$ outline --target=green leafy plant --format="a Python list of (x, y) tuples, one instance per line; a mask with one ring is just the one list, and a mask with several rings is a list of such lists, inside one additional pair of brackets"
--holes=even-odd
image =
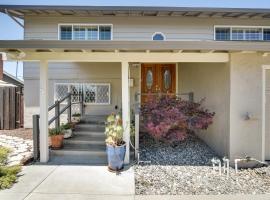
[(67, 124), (62, 124), (61, 127), (63, 130), (67, 130), (72, 128), (73, 127), (71, 123), (65, 123)]
[(122, 121), (120, 115), (118, 114), (114, 114), (114, 113), (110, 115), (107, 118), (105, 131), (106, 139), (106, 143), (115, 146), (120, 146), (124, 144), (123, 138), (123, 134), (124, 130), (122, 125)]
[(75, 113), (71, 116), (74, 117), (80, 117), (82, 115), (79, 113)]
[(57, 128), (53, 128), (49, 130), (49, 136), (62, 135), (63, 135), (63, 128), (61, 127)]

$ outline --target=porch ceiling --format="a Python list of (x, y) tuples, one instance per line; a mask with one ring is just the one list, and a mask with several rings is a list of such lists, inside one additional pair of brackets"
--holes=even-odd
[(44, 40), (0, 40), (0, 52), (12, 53), (13, 52), (149, 52), (157, 52), (190, 53), (212, 53), (214, 52), (219, 53), (223, 53), (243, 51), (249, 51), (270, 52), (270, 47), (269, 42), (226, 41), (78, 41)]
[(249, 9), (227, 8), (218, 8), (188, 7), (160, 7), (118, 6), (62, 6), (32, 5), (0, 5), (0, 12), (7, 13), (16, 17), (22, 18), (22, 19), (26, 16), (78, 16), (107, 16), (111, 17), (116, 16), (144, 16), (157, 17), (161, 16), (180, 17), (198, 17), (203, 18), (207, 17), (212, 18), (249, 18), (270, 19), (270, 9)]

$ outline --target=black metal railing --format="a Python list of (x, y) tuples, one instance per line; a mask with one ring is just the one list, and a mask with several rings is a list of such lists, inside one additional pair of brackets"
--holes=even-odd
[[(55, 103), (48, 108), (48, 112), (54, 109), (55, 111), (54, 116), (49, 120), (48, 121), (48, 125), (51, 125), (54, 121), (55, 123), (55, 127), (58, 128), (60, 127), (60, 119), (62, 114), (67, 110), (67, 114), (68, 116), (67, 118), (68, 122), (71, 122), (72, 109), (72, 105), (76, 104), (80, 104), (80, 112), (82, 116), (83, 114), (83, 108), (84, 110), (83, 100), (80, 96), (82, 95), (78, 94), (80, 95), (74, 95), (70, 93), (69, 92), (66, 96), (59, 100), (56, 100)], [(33, 115), (33, 146), (34, 156), (34, 160), (39, 160), (40, 152), (39, 143), (40, 141), (39, 140), (40, 136), (39, 121), (40, 116), (38, 115)], [(79, 101), (77, 102), (71, 102), (72, 96), (79, 96)], [(63, 101), (67, 101), (67, 104), (61, 110), (61, 103), (65, 102)]]

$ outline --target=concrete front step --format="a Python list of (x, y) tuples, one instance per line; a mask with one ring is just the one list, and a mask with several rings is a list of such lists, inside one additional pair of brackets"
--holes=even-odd
[(95, 132), (104, 132), (105, 130), (105, 125), (89, 124), (78, 124), (77, 126), (76, 124), (75, 131), (80, 131)]
[[(51, 154), (49, 163), (52, 164), (57, 164), (61, 165), (68, 164), (78, 164), (97, 165), (107, 165), (107, 157), (106, 152), (102, 153), (96, 153), (85, 151), (68, 151), (54, 150), (49, 153)], [(62, 151), (60, 152), (55, 152), (57, 151)]]
[(81, 121), (81, 123), (94, 124), (104, 124), (107, 116), (101, 115), (98, 116), (94, 115), (84, 115), (81, 119), (80, 123)]
[(88, 145), (93, 144), (105, 144), (105, 136), (98, 136), (94, 137), (90, 135), (91, 136), (87, 135), (77, 135), (71, 138), (67, 139), (64, 140), (64, 144), (90, 144)]
[(101, 144), (75, 144), (65, 143), (64, 146), (63, 150), (73, 150), (78, 151), (78, 150), (98, 152), (96, 151), (104, 151), (104, 152), (106, 151), (106, 147), (105, 143)]

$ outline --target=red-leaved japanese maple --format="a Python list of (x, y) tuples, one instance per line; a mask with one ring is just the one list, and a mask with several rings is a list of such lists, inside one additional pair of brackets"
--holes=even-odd
[(147, 131), (154, 139), (163, 141), (173, 143), (184, 140), (188, 135), (190, 133), (197, 129), (207, 129), (209, 125), (213, 123), (213, 118), (215, 113), (209, 111), (201, 106), (204, 99), (197, 103), (188, 101), (178, 98), (174, 96), (167, 95), (159, 97), (152, 98), (148, 98), (148, 101), (143, 104), (141, 108), (141, 113), (143, 117), (143, 122), (144, 126)]

